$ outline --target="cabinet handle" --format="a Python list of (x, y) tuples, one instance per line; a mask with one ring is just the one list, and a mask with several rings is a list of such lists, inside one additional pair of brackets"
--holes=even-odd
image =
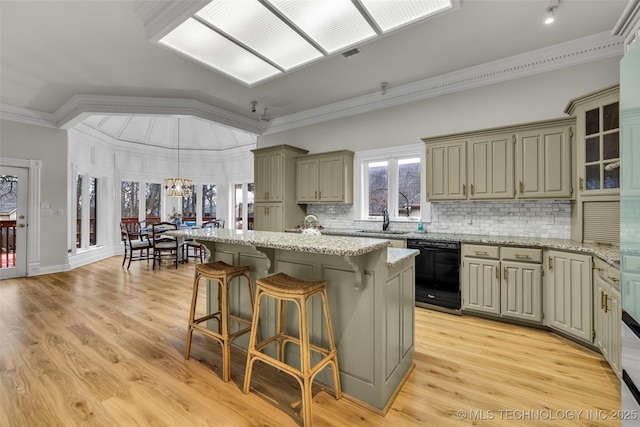
[(476, 251), (478, 250), (474, 251), (475, 255), (479, 255), (488, 256), (488, 252), (486, 251)]
[(519, 193), (522, 194), (524, 193), (524, 188), (523, 183), (521, 180), (519, 183)]
[(601, 309), (605, 310), (605, 295), (603, 291), (601, 291)]
[(466, 186), (467, 185), (463, 184), (463, 195), (467, 196), (466, 195)]
[(318, 193), (316, 189), (315, 194), (314, 198), (315, 197), (316, 200), (318, 197)]
[(607, 313), (609, 312), (608, 303), (609, 300), (608, 295), (605, 294), (605, 301), (604, 312)]
[(470, 184), (470, 189), (471, 195), (474, 195), (475, 193), (474, 188), (474, 184)]
[(553, 269), (552, 259), (553, 258), (549, 256), (548, 261), (548, 269), (551, 270)]
[(599, 272), (603, 272), (604, 270), (603, 268), (597, 267), (593, 267), (593, 269), (598, 271)]
[(514, 257), (519, 258), (524, 258), (528, 259), (531, 257), (527, 254), (516, 254), (518, 253), (514, 254)]
[(503, 267), (503, 280), (507, 280), (508, 274), (507, 267)]
[(318, 194), (318, 198), (321, 199), (322, 198), (321, 191), (319, 191)]
[(619, 278), (618, 280), (617, 278), (610, 276), (607, 277), (613, 282), (619, 282)]
[(580, 177), (579, 180), (579, 191), (583, 191), (584, 187), (584, 181), (582, 177)]
[(499, 269), (496, 265), (495, 268), (495, 274), (497, 280), (499, 277)]

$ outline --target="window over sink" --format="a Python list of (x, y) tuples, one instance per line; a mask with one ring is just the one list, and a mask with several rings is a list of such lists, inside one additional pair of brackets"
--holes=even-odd
[(424, 150), (424, 145), (420, 144), (357, 152), (354, 158), (355, 175), (354, 185), (357, 196), (354, 201), (356, 215), (361, 219), (381, 220), (384, 208), (388, 209), (391, 221), (411, 221), (426, 220), (424, 216), (426, 203), (424, 194), (425, 180), (423, 169), (425, 159)]

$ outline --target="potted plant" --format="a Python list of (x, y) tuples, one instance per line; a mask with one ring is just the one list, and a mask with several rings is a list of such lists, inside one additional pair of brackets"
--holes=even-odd
[(182, 218), (182, 214), (179, 212), (174, 211), (169, 217), (169, 220), (174, 222), (175, 223), (177, 228), (180, 228), (181, 226)]

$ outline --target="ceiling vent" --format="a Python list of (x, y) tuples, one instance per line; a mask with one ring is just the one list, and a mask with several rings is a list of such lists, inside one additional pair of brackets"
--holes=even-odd
[(354, 48), (342, 53), (342, 56), (346, 58), (347, 57), (354, 55), (361, 52), (360, 51), (358, 48)]

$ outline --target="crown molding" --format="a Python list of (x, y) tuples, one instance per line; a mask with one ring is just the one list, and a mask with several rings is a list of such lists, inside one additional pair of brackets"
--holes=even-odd
[(606, 32), (595, 35), (476, 66), (392, 88), (386, 88), (386, 94), (382, 95), (380, 91), (282, 117), (273, 119), (263, 134), (271, 134), (319, 123), (409, 103), (492, 84), (574, 66), (617, 56), (623, 56), (623, 38)]
[(266, 135), (423, 100), (501, 82), (623, 55), (624, 38), (605, 32), (591, 36), (499, 60), (392, 88), (387, 88), (385, 96), (377, 92), (323, 106), (263, 122), (253, 119), (192, 99), (86, 95), (76, 95), (51, 114), (0, 103), (0, 118), (42, 126), (69, 129), (92, 114), (169, 115), (190, 115), (258, 135)]
[(625, 44), (630, 45), (640, 34), (640, 0), (630, 0), (618, 21), (612, 31), (612, 35), (619, 35), (625, 37)]
[(53, 114), (42, 112), (5, 104), (0, 104), (0, 119), (7, 120), (45, 127), (58, 128), (57, 124)]
[(193, 99), (108, 96), (82, 95), (75, 95), (54, 113), (58, 127), (69, 128), (81, 121), (87, 116), (93, 114), (167, 115), (178, 115), (193, 116), (254, 134), (261, 134), (264, 129), (264, 124), (260, 122)]

